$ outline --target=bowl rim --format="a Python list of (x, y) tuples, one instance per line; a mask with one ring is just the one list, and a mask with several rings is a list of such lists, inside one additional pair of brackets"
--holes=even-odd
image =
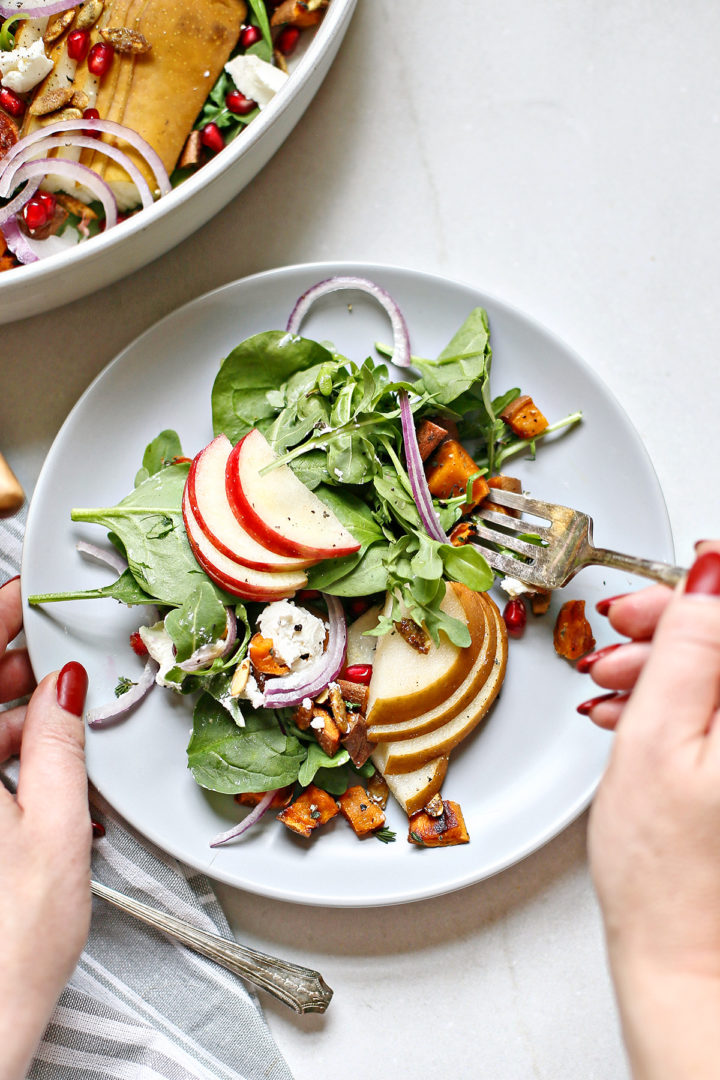
[(332, 0), (322, 21), (287, 84), (247, 127), (244, 132), (194, 174), (183, 181), (168, 194), (109, 230), (90, 239), (49, 255), (39, 261), (17, 267), (0, 275), (0, 300), (4, 291), (22, 289), (23, 285), (36, 285), (58, 272), (69, 271), (80, 265), (85, 267), (104, 257), (109, 249), (130, 239), (162, 219), (176, 213), (203, 189), (217, 182), (234, 167), (239, 159), (249, 153), (269, 130), (279, 122), (311, 77), (322, 55), (333, 43), (337, 33), (342, 30), (353, 11), (357, 0)]

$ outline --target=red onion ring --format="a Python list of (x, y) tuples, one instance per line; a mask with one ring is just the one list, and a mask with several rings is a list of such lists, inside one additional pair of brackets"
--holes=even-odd
[[(52, 159), (46, 158), (24, 162), (14, 175), (17, 183), (30, 177), (45, 176), (49, 174), (68, 177), (86, 188), (103, 204), (106, 228), (112, 228), (117, 222), (117, 205), (110, 186), (91, 169), (79, 163), (62, 159)], [(0, 224), (4, 219), (5, 211), (0, 211)]]
[[(27, 183), (20, 193), (4, 206), (0, 210), (0, 224), (14, 219), (16, 213), (20, 211), (26, 203), (30, 200), (37, 190), (42, 182), (42, 176), (37, 176), (29, 179)], [(3, 197), (2, 182), (0, 178), (0, 197)]]
[(45, 3), (40, 0), (32, 0), (27, 4), (22, 0), (13, 0), (13, 3), (0, 3), (0, 17), (9, 18), (15, 15), (21, 14), (28, 19), (32, 19), (55, 15), (77, 5), (77, 0), (49, 0)]
[(249, 830), (252, 826), (258, 822), (270, 807), (273, 798), (279, 789), (274, 789), (265, 793), (260, 801), (242, 821), (227, 831), (216, 836), (210, 843), (210, 847), (217, 847), (236, 837), (241, 835)]
[[(56, 122), (25, 136), (14, 145), (0, 162), (0, 177), (2, 177), (13, 160), (20, 156), (25, 157), (27, 148), (34, 145), (52, 134), (75, 131), (81, 132), (94, 131), (116, 137), (128, 143), (144, 158), (154, 175), (161, 195), (169, 194), (171, 190), (169, 177), (160, 157), (150, 144), (132, 129), (116, 122), (102, 119), (81, 118)], [(105, 144), (96, 140), (93, 145), (94, 150), (100, 150)], [(0, 191), (4, 190), (0, 180)]]
[(85, 555), (92, 558), (120, 574), (122, 574), (128, 567), (126, 560), (114, 549), (106, 549), (84, 541), (78, 541), (76, 544), (76, 550)]
[[(410, 340), (406, 322), (397, 304), (384, 289), (368, 279), (352, 276), (337, 276), (325, 280), (308, 289), (297, 301), (292, 311), (286, 328), (289, 333), (296, 334), (309, 308), (319, 297), (338, 291), (349, 289), (365, 292), (374, 297), (385, 310), (390, 319), (393, 332), (393, 363), (399, 367), (409, 367), (411, 362)], [(427, 482), (417, 440), (414, 422), (407, 392), (403, 390), (399, 395), (404, 446), (409, 479), (412, 491), (423, 525), (431, 538), (441, 543), (448, 543), (449, 539), (439, 523)]]
[(338, 598), (327, 594), (322, 594), (327, 604), (329, 621), (328, 638), (327, 646), (321, 657), (306, 669), (289, 675), (273, 679), (266, 686), (264, 693), (264, 706), (270, 708), (276, 708), (297, 705), (306, 697), (313, 697), (337, 677), (343, 667), (347, 641), (347, 629), (342, 605)]
[(121, 718), (144, 698), (155, 685), (155, 676), (159, 668), (158, 663), (149, 656), (139, 681), (120, 697), (107, 704), (88, 711), (85, 716), (89, 727), (96, 729), (107, 727)]
[(38, 260), (39, 256), (34, 252), (28, 239), (21, 231), (14, 217), (2, 224), (2, 231), (7, 246), (22, 264), (28, 264)]
[(188, 659), (177, 665), (183, 672), (194, 673), (205, 669), (217, 658), (224, 658), (229, 655), (237, 639), (237, 621), (235, 613), (231, 607), (226, 607), (226, 632), (225, 637), (211, 643), (202, 646), (195, 651)]

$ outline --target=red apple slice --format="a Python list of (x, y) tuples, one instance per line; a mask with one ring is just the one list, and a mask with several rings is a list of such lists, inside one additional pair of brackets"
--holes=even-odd
[(253, 428), (233, 449), (228, 459), (226, 471), (226, 494), (233, 512), (240, 523), (258, 542), (279, 554), (318, 560), (349, 555), (360, 549), (360, 545), (325, 504), (298, 479), (287, 465), (282, 465), (263, 476), (261, 470), (278, 459), (261, 432)]
[(183, 516), (188, 539), (195, 558), (207, 575), (220, 587), (230, 593), (244, 599), (262, 601), (273, 601), (291, 596), (308, 582), (303, 571), (265, 572), (242, 566), (232, 560), (215, 548), (200, 528), (194, 515), (186, 489), (183, 499)]
[(225, 474), (228, 458), (232, 450), (232, 444), (225, 435), (219, 435), (194, 458), (187, 479), (187, 491), (194, 518), (198, 526), (215, 548), (230, 559), (252, 569), (263, 571), (284, 571), (301, 569), (311, 564), (311, 559), (295, 559), (275, 553), (256, 541), (242, 526), (232, 512), (225, 490)]

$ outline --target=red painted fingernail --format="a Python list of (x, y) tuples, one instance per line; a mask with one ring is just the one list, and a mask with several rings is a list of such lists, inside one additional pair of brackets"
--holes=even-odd
[(56, 687), (57, 699), (60, 706), (78, 717), (82, 715), (88, 686), (88, 678), (86, 670), (80, 663), (73, 661), (66, 664), (59, 673)]
[(106, 831), (104, 826), (92, 819), (91, 821), (93, 836), (96, 839), (105, 836)]
[(598, 613), (604, 616), (608, 614), (611, 605), (616, 601), (621, 599), (630, 594), (621, 594), (599, 601), (596, 605), (596, 609)]
[(691, 594), (714, 595), (720, 595), (720, 552), (709, 552), (698, 557), (689, 571), (685, 587), (685, 592)]
[(703, 544), (711, 542), (712, 541), (706, 540), (697, 540), (694, 544), (694, 549), (697, 551), (698, 548)]
[(595, 697), (584, 702), (577, 706), (577, 712), (584, 716), (588, 715), (596, 705), (615, 700), (627, 699), (629, 695), (616, 692), (612, 692)]
[(11, 583), (20, 579), (20, 575), (18, 574), (13, 577), (9, 578), (6, 582), (5, 581), (3, 587)]
[(581, 658), (576, 665), (576, 670), (582, 673), (587, 673), (594, 664), (599, 660), (611, 654), (616, 650), (622, 646), (623, 642), (618, 642), (591, 653)]

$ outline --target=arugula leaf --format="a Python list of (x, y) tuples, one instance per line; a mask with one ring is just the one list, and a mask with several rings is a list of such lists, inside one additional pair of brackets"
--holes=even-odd
[(214, 435), (224, 433), (234, 444), (255, 426), (266, 432), (277, 409), (269, 403), (267, 395), (281, 386), (295, 373), (317, 365), (332, 361), (331, 354), (322, 346), (315, 342), (279, 331), (269, 331), (247, 338), (226, 357), (214, 382), (211, 399)]
[(141, 468), (135, 476), (135, 488), (150, 476), (156, 474), (162, 468), (173, 463), (176, 458), (182, 457), (182, 449), (179, 437), (173, 429), (165, 429), (147, 445), (143, 456)]
[(187, 749), (188, 765), (198, 785), (211, 790), (230, 794), (264, 791), (293, 784), (297, 779), (300, 767), (306, 756), (306, 750), (294, 737), (283, 734), (273, 713), (269, 711), (248, 711), (245, 715), (245, 726), (240, 729), (223, 707), (207, 693), (199, 698), (194, 710), (193, 730)]
[(182, 604), (168, 613), (164, 621), (165, 629), (172, 639), (175, 646), (177, 663), (179, 664), (188, 659), (195, 651), (203, 646), (218, 641), (226, 630), (227, 620), (225, 608), (209, 581), (199, 583), (185, 598)]

